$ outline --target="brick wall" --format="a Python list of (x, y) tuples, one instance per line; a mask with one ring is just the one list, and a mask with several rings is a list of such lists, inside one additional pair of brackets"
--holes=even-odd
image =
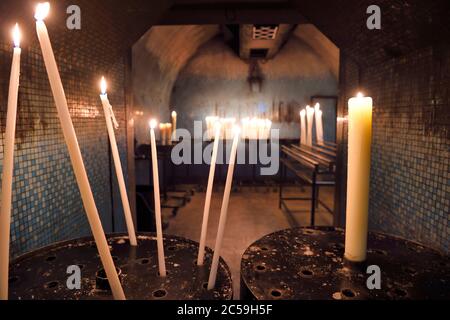
[[(24, 34), (17, 125), (11, 235), (11, 255), (15, 256), (38, 247), (57, 241), (89, 234), (90, 232), (64, 140), (34, 28), (33, 10), (34, 6), (30, 1), (10, 2), (3, 14), (2, 27), (17, 16)], [(116, 134), (125, 175), (127, 171), (126, 143), (125, 80), (126, 59), (124, 53), (126, 48), (120, 45), (120, 38), (115, 33), (120, 26), (116, 23), (113, 15), (105, 11), (102, 2), (87, 1), (75, 1), (82, 9), (82, 30), (70, 32), (65, 26), (65, 9), (70, 2), (62, 1), (52, 4), (52, 11), (47, 23), (72, 117), (96, 203), (106, 231), (111, 231), (113, 222), (112, 207), (116, 207), (114, 221), (116, 230), (123, 229), (122, 214), (116, 186), (111, 187), (111, 169), (108, 140), (103, 112), (99, 98), (99, 77), (103, 74), (108, 78), (110, 99), (120, 126)], [(0, 34), (0, 152), (0, 172), (2, 166), (7, 97), (12, 48), (9, 32)]]

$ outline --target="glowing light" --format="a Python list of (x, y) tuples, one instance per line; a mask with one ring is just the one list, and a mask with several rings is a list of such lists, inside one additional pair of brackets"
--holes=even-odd
[(364, 97), (363, 93), (359, 92), (358, 91), (357, 97), (359, 98), (363, 98)]
[(320, 104), (318, 103), (316, 103), (314, 107), (315, 111), (319, 111), (320, 108)]
[(233, 125), (233, 131), (234, 135), (239, 135), (241, 131), (241, 130), (240, 126), (235, 125), (234, 127)]
[(157, 123), (156, 119), (152, 119), (149, 121), (149, 125), (151, 129), (155, 129), (157, 125)]
[(300, 116), (304, 117), (306, 113), (305, 109), (302, 109), (300, 112)]
[(105, 78), (102, 76), (100, 83), (101, 92), (104, 96), (105, 93), (106, 95), (107, 85)]
[(50, 6), (49, 2), (44, 2), (46, 3), (38, 3), (36, 8), (35, 15), (35, 19), (39, 21), (40, 21), (44, 20), (47, 16), (49, 12)]
[(176, 117), (177, 116), (177, 112), (176, 111), (172, 111), (171, 115), (172, 117)]
[(18, 24), (16, 23), (13, 29), (12, 33), (14, 45), (15, 47), (19, 47), (20, 46), (21, 34)]

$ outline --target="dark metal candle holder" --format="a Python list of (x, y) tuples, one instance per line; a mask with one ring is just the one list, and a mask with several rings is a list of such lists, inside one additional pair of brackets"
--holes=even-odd
[[(225, 262), (221, 259), (219, 265), (216, 289), (209, 291), (206, 288), (213, 251), (206, 247), (204, 266), (200, 267), (196, 265), (198, 250), (198, 243), (181, 237), (164, 235), (164, 245), (166, 261), (167, 276), (163, 278), (158, 275), (158, 268), (156, 238), (154, 233), (139, 233), (138, 238), (138, 247), (133, 247), (129, 245), (128, 237), (124, 234), (108, 235), (108, 243), (127, 299), (164, 300), (192, 299), (196, 300), (227, 300), (232, 299), (232, 285), (231, 274)], [(22, 299), (62, 300), (69, 299), (113, 299), (109, 286), (103, 270), (95, 243), (92, 237), (87, 237), (54, 244), (26, 254), (14, 260), (10, 265), (9, 298), (13, 300)], [(70, 290), (67, 286), (67, 280), (71, 275), (66, 272), (69, 265), (78, 265), (81, 270), (81, 289)]]
[[(356, 299), (360, 300), (371, 299), (387, 300), (402, 299), (450, 299), (450, 258), (422, 245), (399, 238), (378, 233), (369, 233), (367, 259), (364, 265), (350, 265), (344, 261), (344, 230), (332, 227), (314, 227), (289, 229), (267, 235), (252, 244), (243, 255), (241, 263), (241, 298), (262, 300), (273, 299), (321, 300), (336, 299)], [(381, 270), (381, 289), (368, 289), (366, 282), (371, 274), (367, 274), (365, 266), (378, 265)]]

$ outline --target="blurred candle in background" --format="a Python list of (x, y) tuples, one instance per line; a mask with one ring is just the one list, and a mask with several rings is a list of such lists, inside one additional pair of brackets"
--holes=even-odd
[(322, 145), (323, 145), (323, 127), (322, 116), (322, 112), (320, 109), (320, 104), (318, 103), (317, 102), (314, 108), (315, 110), (315, 114), (316, 134), (316, 140), (317, 144)]
[(171, 116), (172, 121), (171, 126), (171, 139), (169, 140), (177, 141), (176, 135), (177, 123), (177, 113), (176, 111), (172, 111)]
[(300, 112), (300, 142), (303, 146), (304, 145), (307, 143), (306, 138), (306, 113), (305, 109), (302, 109)]
[(2, 185), (0, 216), (0, 300), (8, 300), (9, 264), (10, 231), (11, 217), (12, 195), (13, 170), (14, 164), (14, 148), (17, 110), (20, 70), (20, 59), (21, 55), (20, 40), (21, 36), (18, 24), (16, 24), (12, 32), (14, 45), (10, 77), (8, 97), (6, 124), (4, 143), (4, 157), (3, 162)]
[(307, 137), (306, 139), (307, 143), (305, 143), (309, 146), (312, 146), (312, 133), (314, 114), (314, 109), (308, 105), (306, 106), (307, 124)]
[(365, 97), (360, 93), (355, 97), (348, 100), (348, 159), (346, 224), (345, 237), (345, 252), (344, 256), (348, 261), (361, 262), (366, 259), (368, 224), (369, 192), (371, 152), (372, 120), (372, 98)]
[[(137, 242), (129, 202), (119, 154), (113, 126), (113, 117), (115, 121), (112, 108), (106, 93), (107, 85), (106, 81), (104, 77), (102, 77), (100, 85), (101, 91), (100, 97), (102, 104), (105, 116), (106, 123), (112, 154), (121, 197), (122, 204), (124, 209), (124, 214), (128, 233), (131, 246), (136, 246)], [(115, 126), (118, 126), (117, 122)]]

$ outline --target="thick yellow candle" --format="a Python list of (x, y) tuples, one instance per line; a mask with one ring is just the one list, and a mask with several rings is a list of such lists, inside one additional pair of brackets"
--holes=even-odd
[(349, 99), (348, 104), (348, 164), (347, 187), (347, 203), (346, 222), (345, 245), (345, 258), (350, 261), (361, 262), (366, 259), (366, 255), (368, 224), (369, 191), (370, 173), (371, 151), (372, 119), (372, 99), (359, 93), (357, 97)]
[(155, 211), (155, 216), (157, 236), (157, 249), (158, 255), (159, 273), (161, 277), (166, 277), (166, 271), (164, 251), (162, 229), (161, 209), (160, 198), (159, 182), (158, 165), (156, 142), (154, 130), (156, 126), (156, 120), (152, 119), (149, 124), (150, 126), (151, 153), (152, 162), (153, 182), (154, 193)]
[(5, 134), (3, 167), (0, 218), (0, 300), (8, 300), (9, 258), (10, 236), (11, 209), (12, 193), (13, 165), (14, 165), (14, 146), (18, 97), (20, 68), (20, 58), (21, 54), (20, 43), (20, 31), (17, 23), (13, 30), (13, 34), (14, 46), (10, 77), (8, 97), (6, 128)]
[(165, 145), (166, 143), (166, 136), (165, 125), (164, 123), (160, 123), (159, 126), (160, 133), (160, 137), (161, 145)]
[(203, 265), (204, 259), (207, 230), (210, 208), (211, 198), (213, 186), (215, 171), (216, 162), (221, 129), (220, 122), (215, 122), (215, 135), (212, 153), (210, 167), (206, 196), (204, 208), (200, 239), (199, 249), (197, 263), (199, 266)]
[(82, 200), (92, 232), (98, 249), (100, 258), (106, 273), (111, 289), (113, 295), (116, 300), (124, 300), (125, 296), (117, 273), (101, 223), (87, 175), (78, 142), (69, 111), (67, 102), (63, 87), (47, 30), (46, 26), (43, 20), (47, 16), (49, 9), (49, 2), (38, 4), (35, 16), (37, 33), (52, 92), (66, 143), (73, 168), (76, 180), (78, 184)]
[(171, 145), (172, 143), (172, 138), (173, 132), (172, 127), (172, 123), (167, 123), (165, 124), (166, 134), (167, 144)]
[(121, 197), (128, 234), (129, 235), (130, 245), (137, 246), (137, 242), (128, 198), (120, 158), (112, 122), (113, 114), (112, 107), (109, 102), (106, 92), (106, 82), (103, 76), (102, 78), (101, 83), (101, 93), (100, 97), (104, 111), (107, 129), (110, 142), (111, 150), (112, 154)]

